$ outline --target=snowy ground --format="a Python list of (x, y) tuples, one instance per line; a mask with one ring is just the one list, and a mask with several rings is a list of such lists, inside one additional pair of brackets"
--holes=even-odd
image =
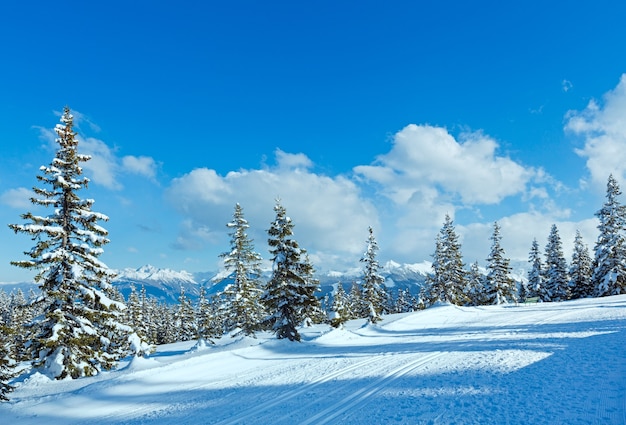
[(150, 359), (137, 359), (101, 376), (73, 381), (51, 381), (37, 373), (20, 381), (10, 403), (0, 404), (0, 419), (7, 424), (326, 424), (626, 424), (626, 295), (561, 303), (467, 308), (440, 306), (415, 313), (389, 316), (378, 326), (364, 326), (364, 321), (354, 321), (340, 331), (321, 326), (305, 330), (302, 343), (275, 340), (266, 334), (256, 339), (223, 338), (215, 346), (196, 349), (191, 342), (162, 346)]

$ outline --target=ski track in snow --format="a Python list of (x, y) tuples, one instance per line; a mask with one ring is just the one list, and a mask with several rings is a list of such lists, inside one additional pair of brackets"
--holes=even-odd
[(337, 330), (319, 326), (302, 330), (303, 343), (276, 340), (270, 335), (260, 335), (258, 340), (224, 338), (214, 346), (196, 351), (190, 350), (192, 342), (159, 347), (159, 352), (147, 359), (137, 359), (116, 371), (76, 381), (51, 381), (35, 375), (18, 384), (10, 403), (0, 404), (1, 422), (15, 424), (119, 424), (140, 425), (163, 424), (343, 424), (530, 424), (626, 424), (626, 295), (564, 303), (466, 308), (440, 305), (417, 313), (387, 316), (381, 324), (373, 326), (356, 320)]

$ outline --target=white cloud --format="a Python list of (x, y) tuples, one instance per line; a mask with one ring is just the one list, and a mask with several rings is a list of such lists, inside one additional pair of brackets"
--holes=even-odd
[(295, 154), (287, 153), (279, 149), (276, 149), (275, 154), (278, 168), (283, 169), (310, 169), (313, 165), (312, 161), (304, 154), (302, 153)]
[(616, 88), (604, 94), (602, 104), (592, 99), (583, 111), (569, 111), (566, 117), (567, 121), (564, 129), (583, 138), (584, 142), (584, 148), (576, 149), (576, 153), (583, 158), (587, 158), (586, 165), (591, 175), (591, 180), (597, 185), (604, 185), (610, 173), (613, 173), (618, 180), (623, 181), (626, 177), (626, 119), (626, 74), (623, 74)]
[(140, 175), (145, 177), (151, 180), (154, 180), (156, 176), (156, 168), (157, 168), (155, 160), (153, 158), (145, 156), (140, 156), (138, 157), (129, 155), (122, 158), (122, 165), (125, 171), (134, 174)]
[[(377, 213), (371, 203), (361, 197), (360, 190), (354, 182), (343, 176), (331, 177), (317, 174), (309, 170), (314, 164), (303, 154), (290, 154), (276, 150), (277, 165), (260, 170), (244, 170), (221, 176), (211, 169), (197, 169), (179, 178), (173, 180), (166, 192), (166, 198), (186, 218), (176, 244), (179, 248), (196, 249), (199, 243), (210, 241), (207, 235), (221, 235), (222, 242), (226, 241), (226, 223), (230, 221), (235, 203), (240, 203), (244, 209), (244, 213), (251, 225), (250, 234), (257, 242), (257, 251), (262, 252), (267, 237), (266, 231), (274, 215), (275, 198), (280, 198), (295, 226), (294, 235), (298, 242), (313, 255), (323, 256), (327, 253), (342, 253), (358, 257), (364, 248), (368, 226), (378, 227)], [(203, 236), (193, 235), (190, 229), (203, 228)]]
[(0, 202), (3, 204), (13, 208), (20, 209), (25, 209), (32, 208), (33, 205), (30, 200), (34, 195), (32, 191), (26, 188), (20, 187), (21, 188), (10, 189), (6, 191), (0, 195)]
[(114, 151), (103, 141), (98, 139), (89, 137), (84, 139), (79, 137), (79, 152), (90, 155), (91, 159), (83, 164), (83, 167), (91, 173), (91, 178), (94, 183), (99, 184), (113, 190), (120, 190), (124, 186), (119, 182), (118, 177), (120, 170), (119, 160), (116, 156)]
[(414, 197), (434, 187), (440, 188), (439, 195), (459, 197), (464, 204), (494, 204), (509, 196), (522, 193), (535, 171), (519, 164), (507, 157), (496, 155), (498, 144), (491, 138), (479, 132), (463, 134), (459, 142), (443, 128), (424, 125), (420, 126), (412, 124), (406, 127), (395, 135), (393, 146), (390, 152), (380, 156), (374, 165), (354, 167), (354, 172), (381, 185), (384, 192), (397, 204), (406, 204)]

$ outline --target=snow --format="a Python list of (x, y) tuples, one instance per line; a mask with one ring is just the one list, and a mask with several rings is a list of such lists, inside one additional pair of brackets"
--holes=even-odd
[(375, 326), (363, 320), (350, 321), (337, 330), (324, 325), (301, 329), (302, 343), (275, 339), (271, 333), (261, 333), (255, 337), (224, 337), (213, 344), (192, 341), (162, 346), (152, 355), (127, 361), (116, 370), (77, 380), (53, 381), (37, 373), (19, 379), (9, 402), (0, 404), (2, 423), (31, 424), (270, 424), (475, 424), (496, 423), (519, 424), (626, 424), (626, 295), (608, 297), (564, 302), (463, 308), (441, 303), (424, 311), (386, 316)]

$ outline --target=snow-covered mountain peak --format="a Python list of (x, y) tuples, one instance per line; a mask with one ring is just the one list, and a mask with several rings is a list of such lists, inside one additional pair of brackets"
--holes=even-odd
[(161, 269), (151, 265), (145, 265), (135, 269), (127, 268), (119, 272), (118, 273), (117, 280), (123, 280), (127, 279), (132, 280), (167, 282), (177, 282), (196, 283), (194, 275), (186, 271), (177, 271), (170, 269)]

